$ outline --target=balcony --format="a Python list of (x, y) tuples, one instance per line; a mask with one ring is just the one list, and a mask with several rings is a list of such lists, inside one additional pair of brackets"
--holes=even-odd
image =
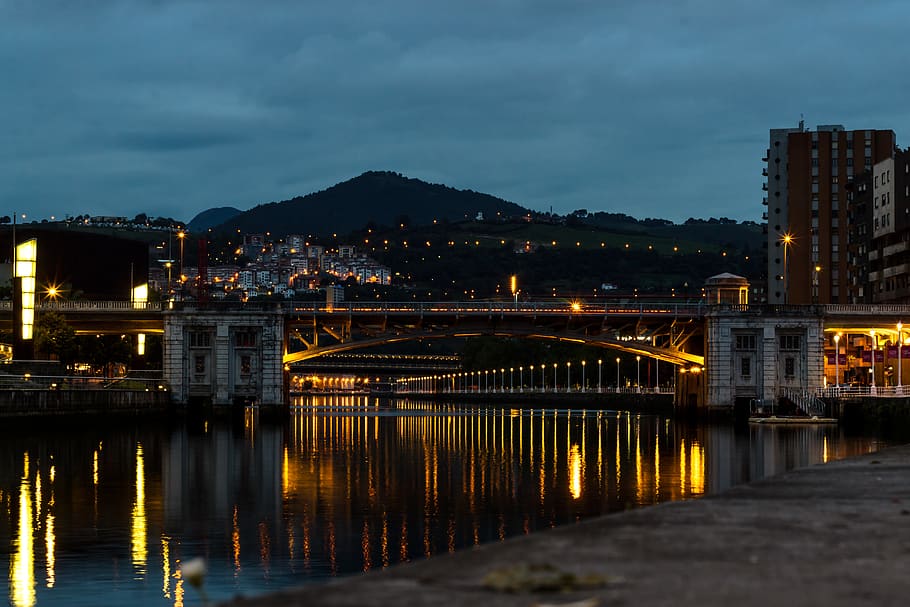
[(762, 185), (762, 190), (764, 191), (768, 191), (768, 186), (767, 182), (764, 182)]
[(762, 156), (762, 161), (766, 162), (769, 160), (770, 148), (768, 148), (765, 153), (763, 157)]
[(895, 276), (902, 275), (910, 273), (910, 264), (905, 263), (901, 264), (884, 268), (883, 273), (883, 278), (890, 278)]
[(763, 197), (762, 199), (762, 203), (764, 206), (768, 206), (768, 199), (767, 197)]
[(881, 280), (881, 274), (883, 274), (879, 271), (869, 271), (867, 277), (867, 282), (875, 282)]
[(877, 260), (879, 259), (879, 255), (878, 250), (874, 249), (868, 251), (868, 255), (867, 257), (868, 261), (872, 261)]
[(765, 221), (769, 220), (768, 219), (768, 212), (766, 211), (767, 212), (763, 212), (762, 219)]
[(907, 251), (910, 247), (910, 242), (906, 241), (901, 241), (901, 242), (890, 245), (883, 248), (883, 256), (888, 257), (897, 253)]
[(762, 176), (767, 177), (768, 175), (768, 173), (767, 168), (763, 168), (762, 171)]

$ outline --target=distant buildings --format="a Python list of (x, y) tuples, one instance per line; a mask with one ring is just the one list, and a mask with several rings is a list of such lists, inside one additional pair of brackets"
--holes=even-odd
[[(319, 288), (323, 279), (331, 277), (340, 282), (352, 280), (359, 284), (391, 284), (391, 269), (358, 252), (354, 245), (341, 245), (336, 252), (327, 252), (324, 246), (308, 245), (301, 236), (290, 235), (283, 241), (272, 242), (266, 234), (248, 234), (243, 236), (241, 248), (251, 261), (244, 267), (233, 265), (217, 265), (207, 267), (207, 280), (212, 296), (216, 298), (225, 297), (233, 293), (244, 298), (266, 295), (292, 296), (298, 291), (309, 291)], [(181, 278), (187, 287), (195, 286), (199, 270), (195, 267), (186, 267)], [(152, 273), (153, 285), (163, 286), (167, 280), (162, 271)]]

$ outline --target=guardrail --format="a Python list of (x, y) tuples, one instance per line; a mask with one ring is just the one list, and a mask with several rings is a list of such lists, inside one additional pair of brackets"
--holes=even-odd
[(167, 385), (160, 379), (124, 376), (124, 377), (109, 378), (89, 376), (69, 376), (35, 375), (26, 373), (19, 375), (0, 375), (0, 390), (64, 390), (99, 391), (103, 390), (114, 391), (168, 391)]

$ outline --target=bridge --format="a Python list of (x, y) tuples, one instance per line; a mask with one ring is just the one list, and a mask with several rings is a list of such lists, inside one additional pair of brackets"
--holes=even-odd
[[(782, 389), (817, 389), (844, 382), (904, 383), (902, 359), (910, 357), (901, 320), (910, 318), (910, 306), (791, 306), (707, 305), (703, 302), (670, 301), (662, 302), (612, 301), (574, 302), (554, 300), (529, 302), (498, 301), (442, 302), (347, 302), (331, 305), (320, 302), (174, 302), (139, 304), (122, 301), (73, 301), (40, 303), (37, 312), (57, 311), (80, 333), (159, 333), (164, 339), (164, 374), (177, 403), (198, 399), (224, 405), (247, 400), (278, 404), (286, 402), (287, 376), (290, 366), (375, 346), (413, 340), (497, 336), (579, 343), (658, 359), (678, 366), (676, 403), (697, 406), (729, 406), (734, 402), (775, 399)], [(12, 329), (10, 302), (0, 302), (0, 328)]]

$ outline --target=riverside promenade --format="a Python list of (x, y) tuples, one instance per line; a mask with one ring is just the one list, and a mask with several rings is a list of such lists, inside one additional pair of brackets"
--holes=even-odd
[[(368, 574), (252, 598), (237, 598), (227, 604), (239, 607), (341, 606), (388, 605), (490, 606), (577, 605), (585, 607), (673, 605), (714, 606), (821, 605), (825, 607), (867, 605), (906, 605), (910, 597), (910, 445), (855, 458), (797, 470), (696, 500), (662, 504), (613, 515)], [(556, 585), (561, 591), (545, 590)]]

